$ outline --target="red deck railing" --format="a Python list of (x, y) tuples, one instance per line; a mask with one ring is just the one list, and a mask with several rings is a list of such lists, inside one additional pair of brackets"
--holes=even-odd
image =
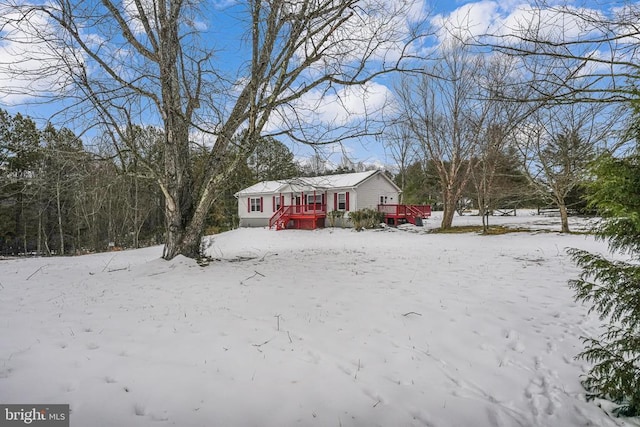
[(382, 204), (378, 206), (378, 211), (385, 213), (387, 216), (398, 217), (420, 217), (424, 219), (431, 217), (431, 205), (413, 205), (391, 204)]
[[(304, 204), (283, 206), (277, 210), (269, 220), (269, 229), (275, 226), (278, 231), (285, 228), (291, 219), (297, 222), (294, 225), (295, 228), (312, 225), (312, 228), (316, 228), (318, 221), (326, 217), (327, 204), (313, 203), (311, 204)], [(378, 206), (378, 211), (383, 212), (387, 218), (392, 218), (396, 220), (405, 220), (415, 224), (415, 218), (428, 219), (431, 214), (431, 205), (425, 205), (382, 204)]]
[(283, 229), (291, 219), (302, 220), (310, 220), (317, 221), (317, 219), (326, 217), (326, 204), (314, 203), (309, 204), (293, 205), (284, 206), (276, 211), (269, 221), (269, 228), (271, 228), (275, 225), (277, 230)]

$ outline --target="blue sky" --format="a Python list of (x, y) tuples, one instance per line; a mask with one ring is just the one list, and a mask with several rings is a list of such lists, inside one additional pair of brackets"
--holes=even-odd
[[(449, 19), (461, 25), (469, 25), (478, 32), (483, 32), (488, 28), (499, 28), (507, 22), (512, 22), (525, 14), (527, 9), (527, 2), (509, 0), (495, 1), (491, 0), (475, 1), (444, 1), (438, 0), (424, 5), (431, 8), (433, 14), (430, 18), (433, 25), (438, 26)], [(243, 51), (242, 35), (244, 31), (236, 9), (232, 5), (232, 0), (222, 0), (213, 2), (210, 7), (211, 17), (204, 16), (195, 18), (202, 20), (201, 27), (206, 29), (206, 38), (217, 50), (216, 58), (221, 68), (228, 71), (229, 76), (233, 77), (234, 70), (238, 68), (246, 57)], [(339, 163), (344, 152), (355, 162), (373, 163), (380, 166), (392, 164), (394, 160), (388, 156), (379, 140), (371, 138), (363, 138), (346, 142), (339, 146), (324, 147), (323, 151), (329, 161), (335, 164)], [(355, 111), (380, 108), (385, 101), (393, 98), (393, 78), (385, 77), (375, 81), (363, 91), (342, 92), (342, 101), (348, 100), (347, 104)], [(45, 120), (60, 108), (60, 103), (43, 106), (38, 98), (12, 96), (0, 97), (0, 107), (7, 109), (13, 113), (19, 112)], [(29, 44), (15, 45), (3, 38), (0, 43), (0, 81), (4, 81), (4, 88), (18, 84), (7, 76), (2, 70), (13, 63), (24, 67), (37, 66), (38, 55), (31, 52), (30, 61), (21, 61), (19, 48), (34, 48)], [(328, 98), (320, 102), (313, 100), (317, 120), (328, 120), (342, 117), (337, 101)], [(292, 151), (301, 159), (313, 153), (308, 147), (297, 144), (291, 144)], [(41, 92), (45, 94), (49, 87), (45, 79)], [(605, 2), (609, 5), (618, 2)], [(402, 0), (383, 0), (389, 2)]]

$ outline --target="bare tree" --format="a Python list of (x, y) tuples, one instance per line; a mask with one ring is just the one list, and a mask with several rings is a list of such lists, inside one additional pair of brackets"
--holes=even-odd
[[(351, 87), (365, 87), (382, 74), (402, 69), (405, 57), (416, 53), (409, 47), (420, 34), (414, 31), (414, 5), (410, 2), (346, 0), (250, 0), (235, 7), (233, 16), (246, 17), (239, 22), (246, 28), (247, 56), (235, 75), (222, 68), (210, 47), (205, 44), (201, 29), (204, 19), (215, 21), (219, 10), (203, 11), (201, 3), (182, 0), (116, 1), (85, 2), (78, 0), (56, 0), (40, 5), (2, 0), (2, 25), (8, 42), (48, 47), (50, 57), (31, 75), (20, 75), (15, 78), (48, 77), (74, 102), (73, 111), (80, 111), (113, 134), (113, 141), (128, 141), (125, 131), (137, 122), (153, 122), (163, 130), (164, 165), (147, 164), (146, 168), (161, 188), (165, 199), (166, 236), (163, 258), (170, 259), (179, 254), (198, 256), (205, 219), (225, 180), (252, 153), (262, 134), (285, 135), (302, 142), (324, 143), (370, 133), (365, 113), (357, 124), (344, 101)], [(191, 138), (195, 133), (207, 135), (209, 153), (205, 173), (195, 180), (190, 163)], [(308, 124), (325, 98), (333, 98), (336, 107), (347, 111), (347, 119), (336, 118), (323, 129)], [(29, 91), (28, 86), (13, 86), (17, 92)], [(135, 154), (137, 147), (128, 146), (127, 150)], [(4, 64), (4, 71), (11, 71), (11, 64)]]
[(451, 228), (456, 205), (471, 177), (472, 160), (478, 149), (478, 135), (474, 132), (478, 125), (469, 120), (478, 103), (477, 76), (482, 65), (482, 59), (461, 43), (454, 42), (441, 48), (442, 58), (413, 80), (404, 79), (398, 88), (403, 124), (418, 144), (426, 160), (434, 163), (439, 178), (444, 209), (441, 228)]
[(301, 169), (305, 175), (312, 176), (320, 176), (326, 174), (327, 170), (327, 166), (328, 160), (326, 155), (319, 150), (315, 150), (313, 154), (309, 157), (307, 162), (303, 165), (302, 165)]
[(567, 197), (571, 191), (586, 180), (587, 166), (596, 155), (605, 148), (611, 136), (612, 125), (617, 121), (607, 113), (606, 104), (595, 104), (575, 103), (549, 106), (536, 112), (520, 130), (516, 136), (517, 144), (521, 153), (524, 172), (540, 196), (549, 200), (559, 208), (561, 219), (561, 232), (569, 232)]
[(77, 197), (81, 189), (81, 183), (89, 171), (83, 170), (88, 163), (86, 161), (88, 156), (84, 153), (81, 140), (72, 132), (68, 129), (55, 129), (52, 125), (48, 125), (42, 132), (43, 167), (41, 172), (40, 183), (44, 190), (44, 200), (49, 209), (52, 220), (50, 224), (46, 224), (45, 243), (48, 253), (50, 249), (48, 239), (54, 237), (52, 241), (58, 244), (54, 249), (58, 254), (63, 255), (71, 249), (77, 249), (77, 243), (72, 240), (77, 230), (74, 224), (80, 224), (79, 218), (75, 218)]
[(418, 148), (415, 139), (412, 134), (409, 126), (401, 121), (398, 125), (391, 126), (385, 136), (385, 141), (384, 146), (386, 151), (390, 153), (391, 157), (395, 163), (394, 167), (396, 168), (397, 172), (396, 182), (402, 191), (401, 198), (406, 188), (408, 177), (408, 168), (418, 160)]
[[(534, 105), (529, 109), (536, 112), (521, 129), (517, 146), (521, 152), (526, 174), (537, 189), (539, 194), (558, 206), (562, 216), (562, 231), (568, 232), (566, 197), (584, 177), (587, 162), (599, 148), (599, 144), (611, 143), (607, 136), (621, 120), (624, 110), (615, 111), (615, 107), (637, 96), (634, 82), (639, 74), (637, 56), (640, 45), (640, 28), (637, 23), (640, 15), (640, 6), (627, 2), (610, 2), (598, 5), (598, 9), (591, 8), (593, 4), (551, 2), (539, 0), (520, 10), (518, 15), (493, 26), (491, 31), (478, 35), (471, 35), (477, 29), (463, 28), (455, 29), (467, 45), (507, 55), (516, 62), (518, 80), (511, 85), (520, 89), (499, 95), (506, 101)], [(617, 145), (610, 145), (606, 147), (615, 150)], [(595, 107), (579, 104), (598, 104)]]
[(509, 156), (508, 152), (514, 137), (522, 123), (543, 104), (537, 102), (523, 103), (508, 100), (516, 97), (527, 98), (528, 94), (524, 94), (517, 84), (515, 68), (516, 62), (504, 55), (496, 54), (483, 60), (476, 76), (478, 90), (476, 108), (469, 112), (472, 133), (476, 138), (476, 151), (471, 172), (471, 182), (475, 191), (476, 200), (483, 223), (483, 231), (488, 231), (488, 211), (500, 207), (495, 205), (506, 190), (495, 185), (500, 181), (499, 170)]

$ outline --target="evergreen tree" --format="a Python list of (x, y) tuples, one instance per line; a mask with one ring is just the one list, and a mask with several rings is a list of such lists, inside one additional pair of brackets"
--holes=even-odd
[(404, 177), (397, 175), (395, 181), (398, 186), (402, 184), (401, 180), (404, 179), (404, 186), (402, 196), (403, 203), (410, 204), (429, 204), (434, 205), (433, 208), (437, 208), (437, 202), (436, 198), (440, 195), (440, 189), (436, 171), (431, 160), (424, 162), (416, 161), (405, 168)]
[(596, 397), (612, 400), (620, 405), (613, 411), (619, 415), (631, 416), (640, 415), (640, 189), (640, 150), (623, 158), (617, 158), (611, 154), (602, 155), (592, 168), (595, 178), (588, 186), (588, 195), (591, 206), (597, 208), (603, 219), (596, 231), (597, 238), (608, 241), (610, 251), (621, 259), (623, 254), (627, 260), (613, 260), (581, 250), (573, 249), (569, 251), (575, 262), (583, 269), (579, 279), (570, 281), (569, 286), (575, 290), (577, 300), (590, 304), (590, 312), (597, 312), (602, 320), (607, 322), (606, 331), (597, 338), (583, 338), (586, 349), (577, 356), (594, 364), (583, 382), (591, 398)]
[(294, 160), (294, 155), (285, 144), (271, 137), (262, 137), (257, 144), (256, 149), (248, 159), (247, 163), (252, 172), (256, 181), (264, 181), (286, 179), (295, 177), (299, 175), (299, 171), (297, 165)]
[(36, 244), (33, 238), (35, 221), (34, 206), (37, 190), (37, 186), (33, 185), (38, 174), (41, 152), (39, 146), (39, 132), (34, 121), (20, 114), (13, 117), (4, 112), (0, 116), (0, 168), (2, 175), (0, 182), (0, 246), (3, 252), (14, 254), (30, 252), (36, 248)]
[[(35, 253), (42, 255), (69, 254), (105, 250), (113, 243), (118, 247), (136, 247), (160, 243), (164, 229), (163, 196), (155, 181), (159, 175), (153, 167), (163, 166), (162, 131), (154, 128), (133, 127), (130, 131), (131, 141), (121, 141), (121, 150), (87, 150), (81, 139), (67, 128), (58, 129), (49, 124), (40, 130), (34, 120), (18, 113), (14, 116), (0, 109), (0, 255), (15, 255)], [(194, 152), (194, 164), (197, 156)]]

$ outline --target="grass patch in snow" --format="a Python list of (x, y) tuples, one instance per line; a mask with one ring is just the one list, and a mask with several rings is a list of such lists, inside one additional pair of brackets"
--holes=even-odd
[[(440, 234), (455, 234), (476, 233), (484, 235), (502, 235), (512, 233), (556, 233), (560, 230), (550, 229), (507, 226), (489, 226), (488, 232), (483, 232), (483, 227), (480, 225), (465, 225), (463, 226), (454, 226), (448, 229), (437, 228), (430, 230), (431, 233)], [(589, 235), (593, 233), (587, 230), (572, 231), (568, 234), (583, 235)]]
[(464, 226), (456, 226), (446, 229), (439, 228), (431, 230), (433, 233), (442, 234), (451, 234), (476, 233), (491, 235), (500, 235), (509, 233), (539, 231), (550, 231), (548, 230), (534, 230), (526, 228), (518, 227), (490, 226), (486, 233), (483, 233), (483, 227), (480, 225), (466, 225)]

